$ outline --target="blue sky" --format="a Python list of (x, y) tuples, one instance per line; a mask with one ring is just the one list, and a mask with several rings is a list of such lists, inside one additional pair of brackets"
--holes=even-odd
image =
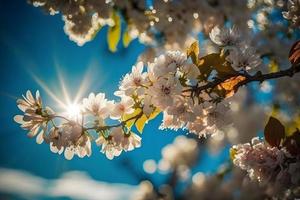
[[(161, 115), (144, 128), (142, 147), (132, 152), (126, 153), (111, 161), (104, 156), (94, 144), (93, 149), (93, 155), (89, 158), (80, 159), (75, 158), (69, 162), (61, 156), (51, 153), (47, 144), (37, 145), (34, 139), (29, 139), (26, 134), (13, 120), (14, 115), (20, 113), (16, 106), (16, 98), (21, 96), (27, 89), (40, 90), (45, 102), (54, 107), (58, 106), (34, 79), (33, 75), (44, 81), (50, 89), (62, 98), (58, 81), (57, 70), (62, 73), (70, 93), (74, 97), (85, 74), (90, 69), (92, 73), (87, 79), (92, 83), (85, 92), (85, 97), (91, 92), (105, 92), (109, 98), (113, 98), (113, 93), (117, 88), (119, 80), (126, 72), (130, 71), (138, 56), (146, 48), (135, 40), (127, 49), (120, 47), (117, 53), (109, 53), (106, 42), (106, 29), (101, 30), (95, 39), (81, 47), (70, 41), (63, 31), (63, 23), (59, 15), (53, 17), (44, 14), (41, 10), (28, 5), (25, 1), (12, 0), (0, 2), (0, 21), (1, 25), (0, 34), (0, 72), (1, 76), (0, 93), (0, 119), (1, 123), (0, 136), (0, 168), (23, 170), (40, 177), (48, 179), (56, 179), (66, 172), (71, 171), (82, 171), (88, 174), (94, 179), (101, 181), (113, 183), (124, 183), (134, 185), (139, 183), (138, 177), (132, 171), (145, 175), (142, 169), (143, 161), (149, 159), (159, 160), (161, 156), (161, 148), (167, 144), (171, 143), (175, 137), (185, 132), (160, 131), (158, 128), (161, 121)], [(203, 157), (208, 162), (204, 165), (200, 165), (195, 169), (207, 172), (214, 171), (220, 163), (226, 159), (228, 155), (225, 149), (219, 157)], [(156, 183), (162, 183), (166, 177), (161, 177), (157, 174), (153, 176)], [(124, 160), (131, 163), (130, 167), (125, 167)]]

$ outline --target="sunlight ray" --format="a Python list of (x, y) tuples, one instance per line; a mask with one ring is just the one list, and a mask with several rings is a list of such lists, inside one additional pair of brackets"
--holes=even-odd
[(92, 71), (92, 66), (89, 66), (85, 73), (81, 82), (78, 90), (74, 99), (74, 102), (77, 102), (82, 98), (84, 94), (91, 85), (92, 76), (93, 70)]
[(33, 76), (33, 78), (43, 89), (49, 96), (61, 106), (65, 108), (66, 106), (67, 108), (67, 105), (55, 95), (47, 85), (40, 79), (34, 74), (31, 72), (30, 71), (32, 78)]
[(60, 84), (61, 90), (62, 93), (65, 100), (67, 104), (71, 104), (71, 99), (66, 86), (64, 78), (60, 69), (58, 65), (56, 64), (55, 64), (57, 72), (58, 79)]

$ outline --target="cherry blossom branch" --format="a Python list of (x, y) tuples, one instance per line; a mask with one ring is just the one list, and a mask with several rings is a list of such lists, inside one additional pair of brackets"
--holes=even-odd
[(238, 76), (242, 76), (245, 77), (245, 80), (241, 81), (234, 86), (234, 90), (237, 92), (238, 88), (251, 82), (259, 82), (261, 83), (267, 80), (279, 78), (284, 77), (291, 77), (295, 74), (300, 72), (300, 63), (293, 65), (288, 69), (266, 74), (262, 74), (261, 72), (257, 72), (255, 75), (251, 75), (247, 73), (238, 73), (231, 75), (228, 76), (224, 78), (215, 78), (214, 81), (213, 81), (201, 86), (195, 85), (197, 86), (190, 86), (192, 87), (183, 91), (184, 92), (190, 92), (196, 96), (200, 96), (198, 95), (203, 91), (213, 89), (222, 83), (223, 83), (231, 78)]
[[(59, 115), (57, 115), (51, 116), (51, 119), (49, 120), (52, 124), (54, 127), (58, 127), (54, 124), (53, 120), (56, 118), (58, 118), (66, 120), (67, 122), (71, 122), (75, 123), (80, 126), (81, 126), (84, 131), (93, 130), (102, 131), (110, 129), (116, 127), (124, 126), (126, 123), (132, 120), (135, 120), (135, 122), (144, 114), (142, 110), (141, 112), (140, 112), (136, 115), (129, 118), (117, 124), (102, 126), (84, 127), (82, 122), (82, 124), (81, 124), (77, 122), (71, 120), (63, 116)], [(82, 121), (83, 119), (85, 117), (82, 117)]]
[(246, 79), (240, 82), (235, 86), (236, 90), (240, 87), (247, 84), (251, 82), (258, 82), (262, 83), (262, 82), (267, 80), (279, 78), (284, 77), (291, 77), (295, 74), (299, 72), (300, 72), (300, 63), (294, 65), (292, 65), (289, 69), (283, 70), (277, 72), (266, 74), (264, 74), (258, 73), (253, 76), (246, 76)]

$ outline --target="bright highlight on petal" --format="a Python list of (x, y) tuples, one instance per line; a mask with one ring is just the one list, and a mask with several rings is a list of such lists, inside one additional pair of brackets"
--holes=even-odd
[(78, 119), (81, 115), (81, 107), (80, 105), (76, 103), (74, 103), (67, 105), (67, 106), (66, 110), (67, 109), (66, 113), (69, 118), (74, 119)]

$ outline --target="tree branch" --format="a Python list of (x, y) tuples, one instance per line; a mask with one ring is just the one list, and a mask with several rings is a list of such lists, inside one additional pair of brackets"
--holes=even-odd
[(262, 74), (261, 72), (256, 73), (255, 75), (243, 74), (236, 74), (220, 79), (216, 79), (213, 81), (201, 86), (192, 86), (192, 87), (188, 89), (183, 91), (184, 92), (190, 92), (194, 93), (198, 96), (202, 91), (215, 88), (216, 87), (222, 83), (234, 77), (241, 76), (245, 77), (245, 80), (241, 81), (237, 84), (235, 85), (234, 90), (237, 92), (238, 88), (251, 82), (259, 82), (261, 83), (266, 80), (274, 79), (283, 77), (288, 76), (286, 77), (291, 77), (295, 74), (299, 72), (300, 72), (300, 63), (296, 63), (298, 64), (293, 65), (288, 69), (266, 74)]
[(287, 76), (287, 77), (291, 77), (295, 74), (299, 72), (300, 72), (300, 63), (299, 63), (295, 65), (292, 65), (289, 69), (283, 70), (276, 72), (267, 74), (263, 74), (257, 73), (256, 75), (252, 76), (250, 76), (246, 77), (246, 79), (238, 83), (235, 87), (236, 90), (240, 87), (247, 84), (251, 82), (258, 82), (262, 83), (262, 82), (267, 80), (279, 78)]

